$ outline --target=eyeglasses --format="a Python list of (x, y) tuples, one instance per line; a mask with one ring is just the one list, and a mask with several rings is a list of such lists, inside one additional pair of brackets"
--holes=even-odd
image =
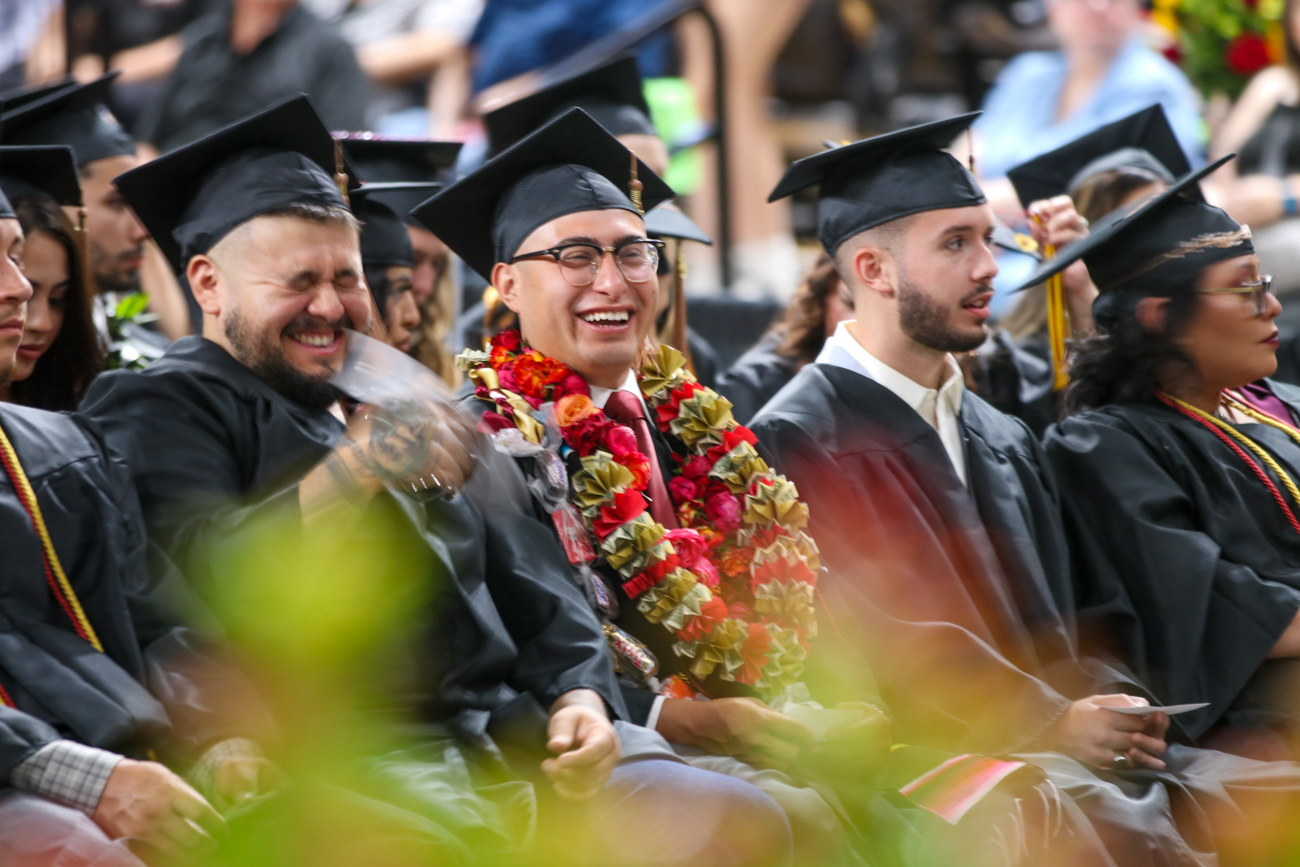
[(580, 243), (566, 244), (513, 257), (510, 263), (542, 256), (553, 257), (566, 281), (574, 287), (589, 286), (596, 279), (605, 253), (612, 254), (622, 276), (630, 283), (644, 283), (655, 279), (659, 260), (659, 253), (665, 246), (664, 241), (653, 239), (631, 239), (612, 247), (604, 247)]
[(1246, 282), (1238, 286), (1217, 288), (1200, 289), (1194, 290), (1199, 294), (1235, 294), (1252, 296), (1255, 306), (1255, 314), (1260, 317), (1265, 313), (1267, 305), (1267, 298), (1271, 293), (1271, 284), (1273, 280), (1273, 275), (1262, 275), (1258, 280)]

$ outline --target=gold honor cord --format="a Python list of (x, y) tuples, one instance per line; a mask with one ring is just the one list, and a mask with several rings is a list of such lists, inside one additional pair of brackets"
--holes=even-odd
[[(1216, 426), (1253, 452), (1281, 481), (1296, 503), (1300, 505), (1300, 490), (1290, 476), (1267, 451), (1239, 431), (1228, 422), (1167, 394), (1161, 396), (1172, 402), (1186, 414), (1194, 414), (1202, 420)], [(1288, 427), (1273, 420), (1251, 407), (1249, 411), (1242, 409), (1243, 413), (1285, 431)], [(1234, 408), (1241, 409), (1242, 401), (1232, 401)]]
[(1259, 410), (1231, 391), (1225, 391), (1223, 395), (1226, 401), (1236, 410), (1260, 423), (1281, 430), (1298, 443), (1300, 443), (1300, 430), (1277, 419)]
[(18, 458), (17, 454), (4, 430), (0, 426), (0, 458), (36, 530), (42, 545), (47, 575), (57, 600), (68, 615), (79, 635), (100, 652), (105, 651), (63, 569), (54, 547), (34, 492)]

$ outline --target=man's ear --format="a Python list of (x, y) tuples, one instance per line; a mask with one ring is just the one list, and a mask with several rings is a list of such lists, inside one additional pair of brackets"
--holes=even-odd
[(186, 276), (196, 301), (204, 314), (216, 317), (220, 315), (222, 307), (224, 277), (215, 261), (206, 255), (199, 254), (191, 257), (186, 268)]
[(520, 287), (515, 266), (502, 262), (494, 266), (491, 273), (491, 282), (501, 300), (509, 309), (517, 314), (520, 312), (519, 297)]
[(868, 290), (876, 292), (886, 297), (892, 297), (895, 291), (894, 275), (896, 267), (893, 257), (887, 250), (872, 246), (864, 245), (852, 253), (850, 260), (853, 276), (858, 284)]
[(1135, 313), (1136, 318), (1141, 328), (1148, 333), (1159, 334), (1164, 333), (1169, 306), (1172, 299), (1151, 297), (1142, 299), (1138, 302)]

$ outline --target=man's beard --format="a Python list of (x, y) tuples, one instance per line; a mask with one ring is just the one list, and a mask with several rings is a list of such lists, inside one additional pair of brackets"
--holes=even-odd
[(121, 269), (114, 268), (117, 258), (126, 259), (143, 254), (141, 250), (124, 252), (118, 257), (113, 257), (92, 241), (89, 245), (89, 255), (91, 270), (94, 274), (97, 288), (100, 292), (126, 294), (140, 291), (140, 283), (139, 268), (135, 269), (123, 276)]
[[(285, 358), (282, 348), (278, 343), (256, 338), (249, 334), (239, 310), (232, 310), (224, 326), (224, 333), (233, 349), (236, 359), (246, 366), (260, 379), (284, 397), (301, 404), (315, 408), (324, 409), (346, 396), (327, 380), (310, 376), (297, 369)], [(352, 327), (346, 316), (342, 327)]]
[[(987, 339), (987, 330), (983, 326), (976, 332), (959, 331), (948, 324), (953, 310), (935, 300), (911, 281), (906, 274), (900, 273), (900, 283), (898, 293), (900, 326), (906, 336), (921, 345), (938, 352), (953, 353), (969, 352), (976, 349)], [(963, 306), (979, 296), (992, 291), (992, 285), (982, 284), (964, 298), (959, 306)]]

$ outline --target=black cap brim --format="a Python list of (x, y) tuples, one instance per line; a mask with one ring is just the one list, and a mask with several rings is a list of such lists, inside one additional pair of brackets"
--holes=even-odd
[(352, 158), (366, 179), (378, 182), (425, 182), (437, 180), (440, 173), (454, 166), (463, 145), (460, 141), (402, 139), (385, 138), (371, 133), (336, 133), (348, 155)]
[(634, 55), (624, 55), (590, 70), (549, 86), (535, 93), (494, 109), (484, 115), (483, 120), (488, 132), (490, 154), (500, 153), (534, 131), (555, 113), (583, 98), (600, 98), (616, 104), (630, 106), (648, 117), (650, 110), (644, 96), (642, 79)]
[(75, 207), (82, 205), (82, 194), (73, 150), (66, 146), (53, 145), (49, 146), (0, 146), (0, 185), (11, 202), (33, 192), (45, 193), (63, 206)]
[[(496, 262), (494, 234), (498, 203), (513, 187), (533, 171), (551, 166), (577, 165), (598, 173), (620, 190), (627, 191), (631, 177), (632, 153), (581, 109), (573, 109), (529, 135), (464, 178), (413, 209), (412, 214), (480, 274), (488, 279)], [(643, 186), (642, 207), (647, 210), (674, 196), (673, 190), (638, 158), (637, 175)]]
[(671, 203), (666, 202), (645, 213), (644, 219), (647, 232), (650, 236), (658, 238), (672, 238), (693, 241), (712, 246), (713, 240), (681, 210)]
[(1195, 171), (1189, 172), (1161, 193), (1144, 202), (1128, 213), (1116, 212), (1092, 226), (1088, 235), (1057, 251), (1055, 256), (1039, 265), (1027, 280), (1011, 292), (1020, 292), (1043, 282), (1065, 270), (1070, 265), (1111, 242), (1122, 233), (1133, 230), (1171, 199), (1178, 196), (1205, 201), (1198, 184), (1201, 180), (1234, 158), (1237, 154), (1229, 154)]
[(1187, 158), (1173, 131), (1161, 106), (1157, 104), (1099, 128), (1061, 147), (1030, 160), (1008, 171), (1007, 175), (1012, 183), (1023, 206), (1027, 207), (1033, 202), (1066, 194), (1080, 171), (1096, 160), (1121, 149), (1134, 148), (1146, 151), (1167, 169), (1170, 178), (1180, 178), (1192, 170)]

